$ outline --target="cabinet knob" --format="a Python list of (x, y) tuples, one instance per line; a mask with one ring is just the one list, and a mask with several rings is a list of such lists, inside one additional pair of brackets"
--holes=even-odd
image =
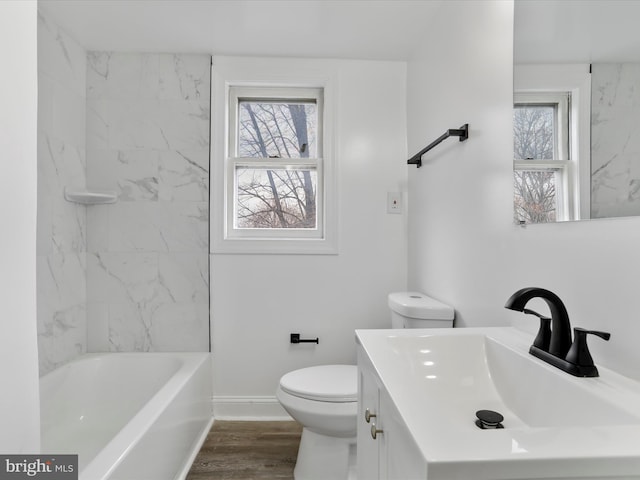
[(377, 434), (382, 434), (383, 432), (383, 430), (377, 428), (375, 424), (372, 424), (371, 427), (371, 435), (374, 440), (377, 439)]
[(367, 423), (370, 423), (371, 418), (373, 418), (377, 417), (377, 415), (372, 413), (371, 412), (368, 408), (365, 411), (365, 412), (364, 416)]

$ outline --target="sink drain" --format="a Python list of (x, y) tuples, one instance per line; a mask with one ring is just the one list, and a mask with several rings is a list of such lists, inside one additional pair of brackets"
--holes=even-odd
[(480, 410), (476, 412), (477, 419), (475, 423), (479, 428), (484, 429), (500, 429), (504, 427), (501, 422), (505, 419), (500, 413), (490, 410)]

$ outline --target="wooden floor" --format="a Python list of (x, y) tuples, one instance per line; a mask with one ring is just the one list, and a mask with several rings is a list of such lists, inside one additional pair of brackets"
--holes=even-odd
[(242, 421), (215, 421), (213, 426), (193, 464), (186, 480), (233, 480), (293, 479), (293, 469), (295, 465), (302, 428), (297, 422), (286, 421), (264, 422)]

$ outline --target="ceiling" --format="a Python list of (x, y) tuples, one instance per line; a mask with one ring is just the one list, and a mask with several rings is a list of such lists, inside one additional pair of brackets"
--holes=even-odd
[(61, 27), (87, 50), (103, 51), (211, 53), (211, 54), (349, 58), (387, 60), (406, 60), (436, 11), (445, 0), (39, 0), (38, 5)]
[(515, 63), (561, 63), (640, 62), (640, 0), (515, 0), (514, 53)]
[[(450, 0), (38, 0), (39, 7), (87, 50), (102, 51), (209, 53), (209, 54), (407, 60), (441, 5), (461, 8)], [(611, 61), (640, 61), (640, 0), (515, 0), (514, 54), (516, 63), (581, 63)]]

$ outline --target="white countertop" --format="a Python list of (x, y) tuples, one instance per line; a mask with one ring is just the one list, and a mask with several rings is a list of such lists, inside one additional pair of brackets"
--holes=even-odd
[[(427, 462), (429, 479), (602, 478), (615, 474), (640, 479), (640, 383), (599, 366), (600, 378), (576, 378), (528, 354), (533, 337), (509, 326), (489, 328), (445, 329), (356, 330), (356, 339), (368, 356)], [(475, 412), (482, 409), (499, 411), (504, 417), (504, 429), (482, 430), (475, 425)]]

